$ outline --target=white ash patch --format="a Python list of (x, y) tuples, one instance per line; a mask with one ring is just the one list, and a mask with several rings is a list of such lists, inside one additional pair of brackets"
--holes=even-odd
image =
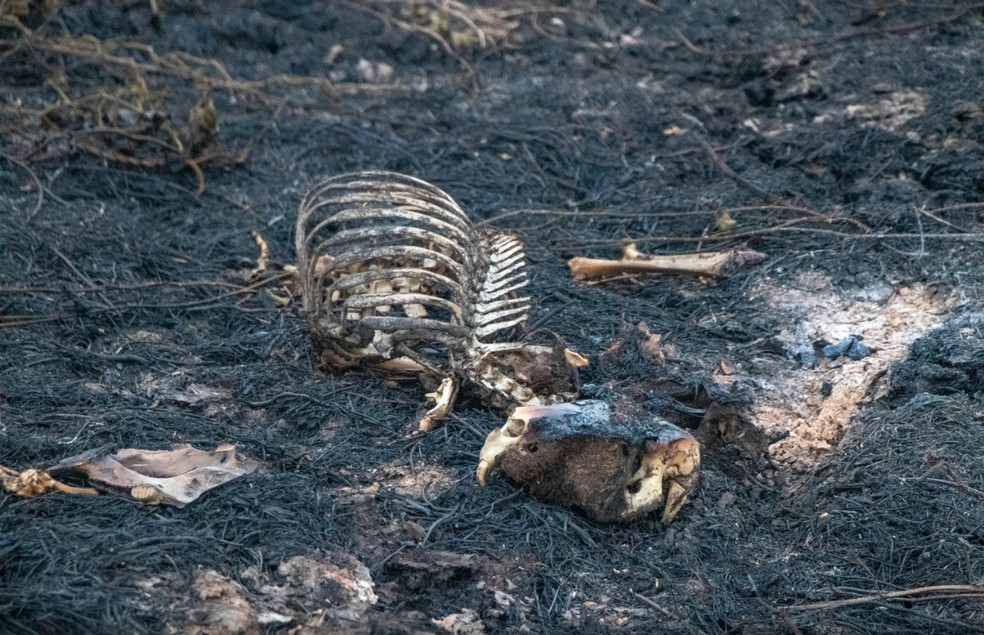
[[(788, 320), (778, 326), (777, 338), (791, 351), (811, 351), (817, 339), (836, 343), (851, 335), (861, 336), (872, 353), (859, 361), (848, 358), (821, 359), (815, 367), (805, 364), (797, 368), (784, 365), (771, 377), (748, 372), (747, 378), (759, 386), (752, 413), (756, 426), (776, 437), (788, 433), (787, 437), (769, 447), (770, 456), (781, 466), (807, 468), (813, 465), (836, 445), (854, 415), (892, 363), (905, 359), (913, 342), (929, 331), (942, 325), (955, 300), (918, 284), (898, 286), (889, 294), (876, 294), (878, 301), (869, 300), (863, 293), (848, 297), (823, 274), (805, 271), (794, 285), (781, 286), (767, 278), (751, 291), (751, 299), (788, 316)], [(733, 382), (735, 376), (722, 376), (719, 380)]]

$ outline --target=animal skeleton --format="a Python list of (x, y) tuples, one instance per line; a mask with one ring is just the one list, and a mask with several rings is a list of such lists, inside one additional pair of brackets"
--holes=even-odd
[[(528, 284), (523, 245), (515, 235), (478, 230), (452, 198), (437, 187), (409, 176), (386, 172), (363, 172), (329, 178), (312, 189), (301, 202), (297, 224), (296, 247), (304, 316), (324, 366), (339, 368), (368, 366), (399, 373), (415, 373), (436, 390), (429, 395), (436, 403), (420, 422), (421, 429), (430, 429), (452, 406), (462, 380), (474, 386), (489, 403), (504, 409), (520, 406), (502, 429), (491, 432), (482, 451), (478, 477), (483, 486), (489, 473), (500, 464), (508, 475), (529, 485), (533, 493), (546, 500), (576, 507), (601, 520), (628, 520), (662, 505), (664, 522), (670, 521), (696, 484), (700, 445), (687, 433), (662, 420), (646, 426), (635, 425), (630, 434), (599, 414), (598, 402), (567, 403), (577, 396), (576, 370), (571, 363), (579, 357), (559, 345), (541, 346), (508, 338), (526, 319), (532, 302), (518, 292)], [(615, 469), (603, 483), (592, 470), (573, 469), (572, 456), (589, 464), (601, 458), (590, 453), (603, 453)], [(576, 480), (581, 491), (599, 493), (570, 500), (562, 490)], [(553, 463), (532, 456), (542, 447), (552, 449)]]

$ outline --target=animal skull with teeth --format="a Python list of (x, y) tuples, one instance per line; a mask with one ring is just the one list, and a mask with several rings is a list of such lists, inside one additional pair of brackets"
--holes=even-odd
[(620, 417), (603, 401), (577, 401), (576, 367), (583, 358), (559, 344), (544, 346), (507, 338), (527, 317), (531, 299), (518, 293), (528, 282), (522, 243), (515, 235), (478, 230), (449, 195), (424, 181), (389, 172), (363, 172), (330, 178), (312, 189), (301, 203), (297, 225), (296, 246), (303, 311), (313, 340), (324, 365), (337, 368), (368, 366), (396, 373), (415, 373), (435, 391), (427, 395), (436, 403), (419, 422), (422, 430), (430, 429), (452, 408), (461, 382), (468, 382), (493, 406), (514, 410), (504, 426), (490, 433), (481, 454), (477, 480), (483, 485), (497, 466), (544, 502), (572, 507), (599, 521), (629, 521), (661, 507), (663, 522), (672, 520), (696, 485), (700, 459), (699, 444), (685, 431), (658, 417), (634, 414)]
[(477, 474), (479, 483), (484, 485), (491, 471), (499, 467), (514, 480), (525, 484), (533, 496), (544, 501), (575, 508), (600, 521), (607, 522), (631, 520), (663, 507), (662, 521), (667, 524), (675, 517), (696, 485), (700, 456), (699, 444), (685, 431), (660, 417), (651, 415), (615, 423), (607, 403), (595, 399), (548, 406), (528, 406), (516, 408), (503, 427), (490, 433), (482, 449)]

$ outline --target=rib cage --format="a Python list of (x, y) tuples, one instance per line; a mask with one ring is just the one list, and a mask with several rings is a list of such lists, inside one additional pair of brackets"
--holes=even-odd
[(435, 378), (455, 373), (466, 376), (492, 392), (507, 395), (511, 401), (528, 402), (533, 395), (501, 372), (501, 365), (489, 361), (502, 354), (534, 348), (504, 340), (505, 334), (526, 319), (531, 301), (517, 292), (528, 284), (522, 243), (513, 235), (481, 232), (473, 226), (461, 208), (445, 192), (421, 180), (390, 172), (365, 172), (329, 178), (311, 190), (301, 203), (297, 225), (296, 244), (303, 308), (312, 337), (327, 364), (342, 367), (360, 365), (424, 373)]

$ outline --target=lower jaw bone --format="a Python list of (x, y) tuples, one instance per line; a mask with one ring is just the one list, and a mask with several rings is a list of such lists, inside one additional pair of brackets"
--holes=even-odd
[(614, 421), (607, 403), (588, 400), (555, 405), (517, 408), (503, 427), (489, 434), (482, 450), (477, 474), (479, 482), (484, 486), (493, 470), (500, 469), (511, 479), (525, 486), (533, 496), (545, 502), (575, 509), (593, 519), (604, 522), (629, 522), (661, 509), (663, 523), (670, 522), (685, 504), (697, 483), (700, 463), (700, 445), (688, 432), (657, 416), (643, 415), (622, 421)]

